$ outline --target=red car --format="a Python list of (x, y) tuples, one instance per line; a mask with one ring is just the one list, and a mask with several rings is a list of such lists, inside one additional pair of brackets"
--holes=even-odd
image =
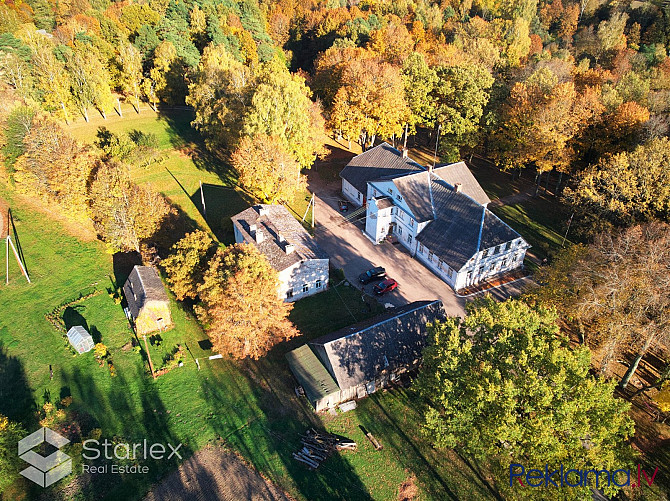
[(398, 286), (397, 280), (392, 279), (388, 279), (379, 283), (374, 286), (374, 292), (378, 295), (382, 295), (388, 292), (395, 290)]

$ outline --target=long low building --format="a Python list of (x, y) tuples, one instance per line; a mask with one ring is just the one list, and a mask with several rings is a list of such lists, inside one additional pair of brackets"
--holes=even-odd
[(318, 338), (288, 353), (286, 357), (293, 374), (317, 412), (325, 411), (347, 401), (366, 396), (387, 385), (402, 373), (417, 367), (421, 359), (422, 352), (428, 341), (426, 324), (445, 319), (446, 315), (440, 300), (414, 302), (392, 310), (381, 315)]
[(425, 168), (408, 158), (406, 152), (400, 152), (385, 142), (353, 158), (341, 172), (343, 194), (353, 203), (366, 206), (365, 234), (377, 245), (388, 237), (394, 237), (415, 257), (456, 290), (464, 288), (521, 267), (527, 250), (530, 246), (517, 232), (501, 220), (487, 208), (489, 199), (464, 162)]

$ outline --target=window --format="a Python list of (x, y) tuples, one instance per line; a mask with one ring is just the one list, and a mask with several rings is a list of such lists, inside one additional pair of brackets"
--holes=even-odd
[(398, 226), (397, 229), (397, 231), (398, 235), (402, 235), (402, 227)]
[(414, 222), (415, 222), (411, 217), (410, 220), (410, 226), (413, 227), (414, 227)]
[(434, 258), (434, 254), (431, 250), (431, 252), (429, 252), (429, 254), (428, 258), (429, 262), (432, 262)]
[(289, 288), (286, 293), (287, 300), (293, 297), (293, 289), (291, 288)]
[(397, 210), (395, 207), (392, 207), (391, 210), (391, 214), (394, 215), (396, 214)]
[(398, 201), (402, 201), (403, 200), (401, 195), (397, 195), (396, 197)]
[(411, 244), (412, 242), (412, 235), (408, 235), (407, 240), (408, 244)]
[(422, 243), (419, 243), (419, 248), (418, 246), (419, 253), (423, 253), (424, 251), (424, 247)]
[(484, 258), (488, 256), (488, 249), (485, 249), (482, 253), (482, 258)]
[(391, 188), (389, 188), (388, 191), (389, 194), (393, 195), (393, 189)]
[(322, 286), (322, 282), (321, 280), (317, 280), (315, 285), (317, 289), (320, 289)]
[(500, 251), (500, 245), (499, 245), (497, 246), (496, 246), (494, 250), (494, 254), (498, 254)]
[(479, 273), (479, 275), (483, 274), (484, 270), (484, 266), (481, 266), (479, 269), (478, 275)]
[(503, 259), (501, 263), (501, 268), (502, 268), (506, 267), (507, 263), (507, 259)]
[(454, 272), (453, 271), (450, 267), (447, 266), (447, 274), (449, 278), (452, 278)]
[(503, 252), (508, 249), (508, 248), (510, 244), (509, 242), (504, 244), (503, 244), (501, 248), (501, 252), (502, 250)]
[(302, 289), (303, 293), (305, 293), (309, 291), (309, 284), (304, 284)]
[(361, 201), (361, 194), (359, 191), (357, 198), (358, 196), (358, 201)]
[(444, 268), (444, 262), (441, 260), (439, 260), (438, 265), (438, 269), (443, 270)]

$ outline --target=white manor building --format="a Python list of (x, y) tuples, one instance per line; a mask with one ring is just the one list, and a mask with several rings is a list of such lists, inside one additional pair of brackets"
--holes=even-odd
[(467, 167), (464, 162), (425, 168), (408, 158), (406, 151), (402, 153), (385, 142), (353, 158), (340, 174), (344, 196), (354, 204), (366, 206), (365, 234), (377, 245), (392, 234), (415, 257), (456, 290), (472, 285), (522, 266), (526, 251), (530, 246), (518, 233), (486, 208), (490, 200)]
[(236, 243), (246, 243), (255, 245), (259, 252), (265, 255), (272, 266), (279, 274), (278, 296), (288, 303), (326, 290), (329, 276), (329, 260), (327, 254), (318, 246), (313, 238), (289, 212), (283, 205), (259, 205), (251, 207), (232, 217)]

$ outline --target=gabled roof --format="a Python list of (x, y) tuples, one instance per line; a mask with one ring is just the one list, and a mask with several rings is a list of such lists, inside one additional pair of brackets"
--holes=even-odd
[(340, 390), (336, 383), (309, 346), (305, 344), (285, 355), (291, 370), (301, 386), (302, 386), (309, 400), (314, 403), (320, 399)]
[[(258, 204), (243, 211), (231, 218), (235, 226), (242, 235), (245, 241), (253, 244), (263, 254), (267, 257), (271, 265), (278, 271), (282, 271), (304, 260), (313, 259), (327, 259), (327, 254), (317, 245), (315, 241), (296, 219), (289, 212), (284, 205), (274, 205)], [(263, 236), (261, 243), (256, 241), (256, 231), (262, 232)]]
[(360, 192), (365, 195), (367, 192), (367, 183), (370, 181), (387, 178), (393, 178), (407, 174), (424, 171), (426, 169), (412, 160), (403, 156), (401, 152), (387, 143), (382, 143), (354, 157), (340, 173), (340, 177), (344, 178)]
[(457, 184), (461, 184), (462, 192), (470, 197), (481, 205), (486, 205), (491, 201), (470, 170), (464, 162), (460, 162), (452, 164), (439, 164), (433, 169), (433, 173), (442, 179), (453, 188)]
[(309, 344), (330, 374), (337, 382), (341, 389), (346, 389), (375, 379), (384, 369), (393, 370), (412, 363), (420, 358), (427, 341), (426, 322), (447, 318), (440, 300), (418, 301), (395, 309), (375, 318), (364, 321), (313, 340)]
[[(417, 235), (416, 240), (425, 246), (453, 269), (458, 271), (479, 251), (519, 238), (521, 236), (486, 208), (462, 193), (457, 192), (436, 176), (432, 176), (431, 183), (433, 201), (437, 217), (432, 221)], [(430, 206), (428, 189), (424, 195), (424, 205)]]
[(168, 296), (164, 286), (156, 269), (150, 266), (140, 266), (136, 265), (131, 272), (123, 288), (125, 297), (127, 301), (129, 309), (133, 318), (137, 318), (140, 311), (148, 301), (153, 301), (168, 302)]

